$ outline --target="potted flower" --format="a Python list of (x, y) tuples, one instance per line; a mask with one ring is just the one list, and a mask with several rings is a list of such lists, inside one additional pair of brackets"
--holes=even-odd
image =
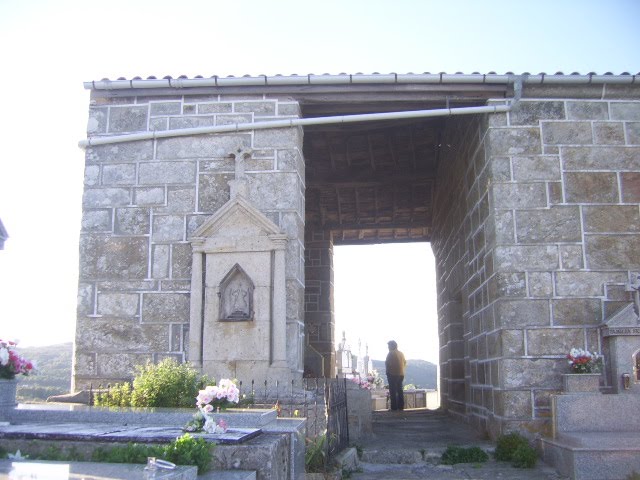
[(16, 399), (17, 375), (28, 375), (33, 372), (35, 367), (33, 363), (20, 355), (16, 350), (17, 342), (9, 341), (0, 339), (0, 408), (13, 407), (16, 405)]
[(184, 430), (191, 432), (204, 431), (207, 433), (224, 433), (227, 429), (227, 424), (223, 419), (215, 420), (213, 413), (217, 413), (239, 402), (239, 390), (233, 381), (228, 379), (221, 379), (217, 385), (207, 386), (202, 390), (200, 390), (196, 400), (196, 406), (199, 410), (190, 422), (185, 425)]
[(600, 355), (578, 348), (572, 348), (567, 355), (567, 359), (571, 373), (563, 375), (563, 381), (564, 391), (568, 393), (586, 392), (599, 393), (599, 387), (601, 358)]

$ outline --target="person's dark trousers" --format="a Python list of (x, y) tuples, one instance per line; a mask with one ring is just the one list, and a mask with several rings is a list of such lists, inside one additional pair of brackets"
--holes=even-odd
[(397, 375), (387, 375), (389, 386), (390, 402), (391, 410), (404, 410), (404, 402), (403, 389), (402, 384), (405, 376)]

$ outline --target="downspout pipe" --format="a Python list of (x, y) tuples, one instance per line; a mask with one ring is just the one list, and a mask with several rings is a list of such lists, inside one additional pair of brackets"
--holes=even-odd
[(258, 130), (278, 128), (289, 128), (303, 126), (352, 123), (373, 121), (451, 116), (491, 113), (502, 113), (510, 111), (513, 104), (508, 100), (508, 104), (500, 105), (436, 109), (363, 114), (323, 117), (288, 119), (247, 123), (237, 123), (215, 126), (199, 127), (171, 130), (144, 132), (114, 136), (91, 137), (79, 142), (79, 148), (84, 148), (95, 146), (144, 140), (197, 135), (223, 133), (233, 133), (251, 130)]

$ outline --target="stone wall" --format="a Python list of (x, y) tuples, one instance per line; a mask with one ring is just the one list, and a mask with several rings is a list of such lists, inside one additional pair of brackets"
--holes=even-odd
[(330, 232), (326, 231), (308, 229), (305, 253), (305, 319), (307, 342), (313, 353), (321, 353), (324, 363), (322, 371), (319, 370), (311, 360), (306, 366), (308, 370), (305, 374), (314, 377), (326, 376), (330, 378), (334, 377), (336, 373), (335, 360), (335, 330), (333, 280), (333, 244)]
[[(487, 269), (484, 262), (485, 242), (484, 230), (489, 215), (488, 194), (486, 190), (487, 172), (483, 140), (486, 127), (478, 118), (469, 118), (448, 123), (443, 141), (443, 153), (438, 172), (434, 214), (434, 232), (432, 246), (436, 260), (438, 299), (438, 325), (440, 349), (440, 391), (442, 407), (455, 414), (467, 415), (472, 407), (468, 400), (471, 396), (471, 384), (478, 384), (477, 364), (470, 362), (478, 357), (476, 336), (484, 326), (479, 313), (486, 305), (486, 300), (477, 288), (485, 279)], [(482, 389), (476, 394), (477, 406), (483, 408)], [(486, 380), (482, 372), (482, 385)]]
[(478, 427), (485, 428), (494, 436), (505, 430), (518, 429), (530, 432), (544, 432), (549, 428), (550, 394), (560, 388), (561, 374), (567, 370), (565, 355), (572, 346), (601, 351), (599, 324), (632, 299), (625, 289), (630, 273), (640, 268), (640, 105), (638, 88), (608, 86), (576, 87), (527, 87), (517, 107), (509, 114), (494, 114), (487, 118), (451, 122), (445, 144), (451, 146), (443, 157), (439, 172), (433, 247), (437, 259), (443, 406), (464, 415)]
[[(252, 149), (251, 157), (244, 164), (249, 186), (249, 200), (287, 234), (286, 277), (287, 354), (290, 365), (301, 374), (302, 356), (304, 273), (304, 170), (301, 129), (289, 128), (241, 133), (179, 137), (96, 146), (87, 149), (80, 252), (80, 269), (74, 374), (75, 388), (130, 378), (134, 365), (167, 357), (183, 360), (187, 357), (191, 268), (191, 234), (230, 199), (228, 181), (234, 179), (234, 160), (229, 154), (240, 146)], [(93, 91), (87, 132), (93, 136), (215, 125), (299, 116), (298, 103), (288, 98), (269, 98), (265, 96), (193, 95), (176, 96), (174, 92), (158, 91), (156, 96), (121, 97)]]

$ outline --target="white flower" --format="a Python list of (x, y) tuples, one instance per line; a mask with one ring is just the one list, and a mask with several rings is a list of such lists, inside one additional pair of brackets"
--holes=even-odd
[(205, 425), (204, 423), (203, 429), (205, 432), (210, 433), (216, 433), (217, 424), (211, 416), (206, 416)]
[(28, 458), (28, 455), (23, 456), (21, 453), (22, 452), (18, 449), (15, 454), (8, 453), (7, 456), (8, 459), (19, 461), (24, 460)]

